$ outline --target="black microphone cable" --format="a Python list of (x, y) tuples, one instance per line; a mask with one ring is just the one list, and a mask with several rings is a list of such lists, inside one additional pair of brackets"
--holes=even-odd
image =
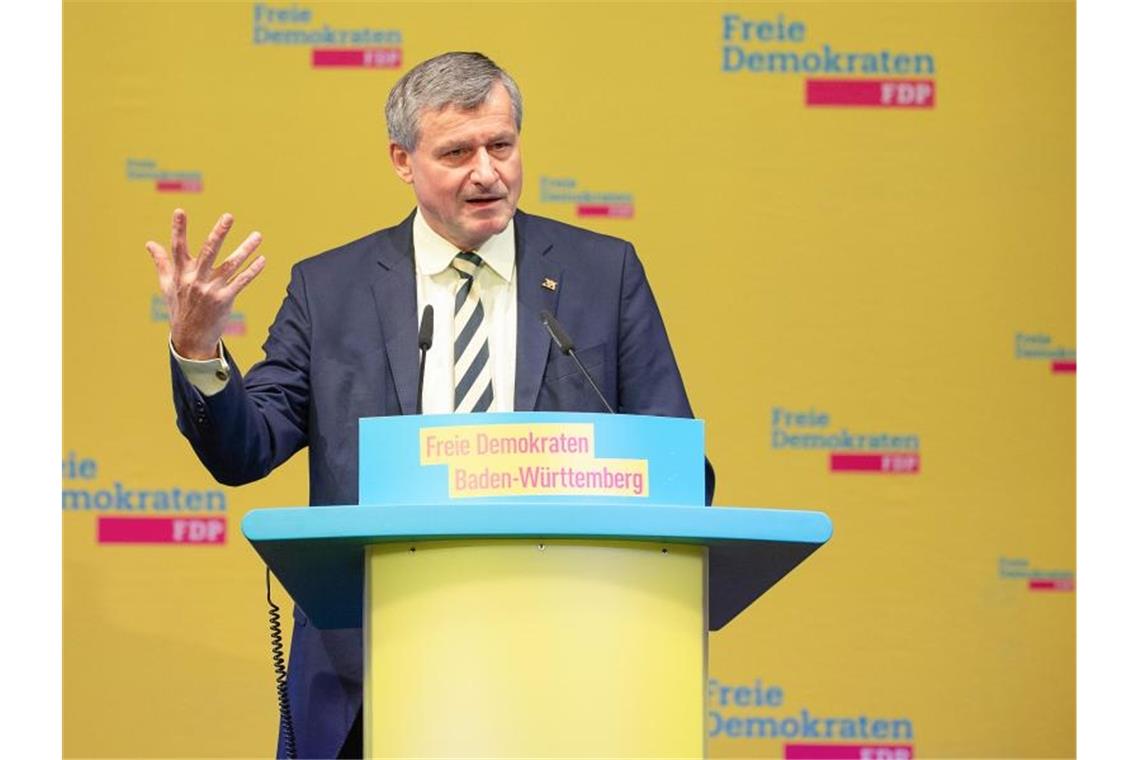
[(276, 688), (281, 727), (283, 731), (286, 757), (292, 760), (296, 757), (295, 738), (287, 689), (287, 671), (284, 657), (279, 608), (271, 599), (270, 590), (270, 568), (266, 566), (266, 596), (269, 607), (269, 626), (274, 670), (276, 675)]

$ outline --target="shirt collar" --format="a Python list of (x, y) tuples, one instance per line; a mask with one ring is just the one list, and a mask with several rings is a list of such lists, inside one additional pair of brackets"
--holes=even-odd
[[(428, 225), (418, 207), (413, 222), (413, 243), (416, 268), (419, 273), (431, 276), (438, 274), (448, 269), (459, 250), (436, 232)], [(515, 246), (514, 223), (513, 217), (504, 230), (490, 238), (475, 251), (491, 269), (508, 282), (512, 279), (515, 260)]]

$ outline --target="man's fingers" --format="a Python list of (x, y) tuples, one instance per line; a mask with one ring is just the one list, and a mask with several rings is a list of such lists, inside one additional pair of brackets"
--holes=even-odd
[(165, 267), (169, 261), (168, 255), (162, 246), (153, 241), (147, 241), (144, 246), (148, 253), (151, 257), (157, 267), (161, 269)]
[(189, 256), (186, 245), (186, 237), (187, 217), (185, 211), (179, 208), (174, 211), (172, 219), (171, 244), (171, 251), (173, 255), (173, 262), (176, 267), (181, 267), (189, 260)]
[(228, 281), (233, 274), (238, 271), (241, 267), (256, 250), (262, 241), (261, 234), (255, 230), (246, 238), (238, 248), (223, 261), (219, 268), (221, 275)]
[(258, 256), (250, 265), (250, 266), (235, 277), (226, 289), (231, 297), (235, 297), (239, 293), (264, 269), (266, 262), (264, 256)]
[(159, 245), (153, 241), (148, 241), (144, 246), (151, 257), (160, 278), (160, 283), (168, 279), (171, 273), (171, 261), (166, 251)]
[(213, 266), (214, 261), (221, 246), (233, 223), (233, 217), (228, 213), (223, 213), (214, 226), (203, 245), (197, 261), (199, 276), (208, 275)]

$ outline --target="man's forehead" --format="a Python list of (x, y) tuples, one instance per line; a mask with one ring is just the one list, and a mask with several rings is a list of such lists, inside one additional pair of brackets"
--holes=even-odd
[(517, 135), (517, 130), (511, 110), (489, 109), (484, 106), (473, 109), (464, 109), (453, 106), (425, 113), (420, 120), (421, 139), (429, 139), (434, 141), (447, 140), (447, 141), (497, 137), (512, 137)]

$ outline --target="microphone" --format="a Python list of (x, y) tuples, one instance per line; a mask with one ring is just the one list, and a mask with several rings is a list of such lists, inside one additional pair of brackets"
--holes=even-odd
[(591, 376), (578, 357), (572, 340), (567, 332), (549, 311), (544, 310), (539, 313), (540, 320), (561, 352), (565, 355), (570, 356), (608, 412), (612, 414), (615, 412), (606, 399)]
[(433, 339), (434, 317), (433, 306), (429, 304), (424, 307), (421, 319), (418, 337), (418, 346), (420, 350), (420, 357), (416, 409), (416, 414), (422, 414), (423, 390), (427, 351), (431, 348)]

